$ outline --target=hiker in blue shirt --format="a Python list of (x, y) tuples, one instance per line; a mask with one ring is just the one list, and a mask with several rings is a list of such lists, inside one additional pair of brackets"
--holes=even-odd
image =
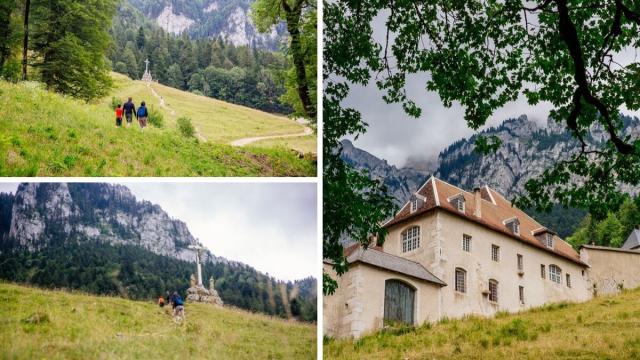
[(172, 306), (174, 310), (174, 312), (173, 316), (175, 321), (180, 321), (185, 319), (184, 307), (184, 303), (182, 299), (178, 293), (174, 291), (172, 295), (169, 297), (169, 301)]
[(137, 110), (137, 118), (139, 122), (141, 128), (143, 131), (147, 124), (148, 113), (145, 102), (143, 101), (140, 106)]

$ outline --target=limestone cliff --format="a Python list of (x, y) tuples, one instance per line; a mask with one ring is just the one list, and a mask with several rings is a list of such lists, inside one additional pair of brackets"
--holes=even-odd
[[(195, 261), (195, 254), (186, 247), (197, 243), (184, 222), (172, 218), (159, 206), (146, 201), (138, 201), (125, 186), (91, 183), (21, 183), (14, 196), (11, 210), (9, 230), (6, 237), (18, 245), (33, 251), (39, 250), (53, 244), (58, 244), (68, 241), (96, 241), (113, 244), (124, 244), (135, 245), (157, 254), (189, 261)], [(205, 259), (213, 262), (226, 260), (208, 254)]]

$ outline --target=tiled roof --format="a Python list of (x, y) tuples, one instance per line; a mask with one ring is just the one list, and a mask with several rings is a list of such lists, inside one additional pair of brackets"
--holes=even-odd
[(349, 263), (353, 263), (360, 262), (422, 280), (434, 283), (441, 286), (446, 286), (446, 283), (439, 279), (420, 264), (416, 262), (380, 251), (378, 247), (370, 247), (366, 250), (362, 248), (358, 243), (345, 248), (345, 255)]
[(640, 247), (640, 229), (634, 229), (630, 234), (625, 242), (622, 246), (621, 248), (624, 249), (632, 249)]
[[(476, 206), (474, 193), (468, 192), (438, 179), (432, 177), (416, 192), (427, 199), (412, 213), (408, 203), (397, 213), (395, 217), (385, 224), (387, 228), (436, 209), (440, 209), (464, 218), (528, 244), (586, 266), (580, 259), (579, 255), (568, 243), (554, 235), (554, 249), (548, 248), (537, 239), (533, 234), (539, 234), (545, 227), (517, 208), (501, 195), (486, 185), (480, 189), (481, 201), (480, 218), (475, 215)], [(465, 211), (461, 212), (447, 200), (460, 194), (465, 197)], [(520, 228), (519, 235), (513, 234), (503, 221), (514, 217), (518, 219)]]

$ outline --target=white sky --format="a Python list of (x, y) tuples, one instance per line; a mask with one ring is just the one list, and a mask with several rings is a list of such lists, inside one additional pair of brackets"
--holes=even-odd
[[(317, 210), (316, 185), (312, 183), (139, 183), (117, 182), (128, 187), (138, 200), (146, 200), (159, 205), (172, 217), (185, 222), (193, 236), (197, 238), (215, 255), (242, 262), (282, 280), (294, 280), (309, 276), (317, 277)], [(18, 183), (0, 183), (0, 192), (15, 192)]]

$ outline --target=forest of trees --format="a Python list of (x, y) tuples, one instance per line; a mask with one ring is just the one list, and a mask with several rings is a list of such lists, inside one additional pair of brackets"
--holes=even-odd
[(576, 250), (580, 245), (592, 243), (596, 245), (603, 246), (620, 247), (624, 242), (635, 227), (640, 225), (640, 197), (627, 197), (618, 209), (609, 212), (605, 218), (600, 220), (594, 219), (591, 215), (587, 215), (582, 221), (580, 225), (573, 235), (566, 239)]
[(110, 68), (105, 55), (106, 51), (110, 44), (108, 29), (115, 14), (118, 0), (2, 0), (0, 7), (0, 76), (11, 81), (26, 80), (39, 80), (55, 91), (88, 100), (103, 96), (108, 91), (111, 81), (108, 72)]
[[(60, 288), (75, 289), (96, 294), (112, 295), (141, 300), (155, 300), (159, 295), (176, 290), (185, 297), (190, 277), (195, 272), (195, 264), (155, 254), (136, 246), (126, 245), (111, 245), (98, 242), (80, 242), (66, 241), (59, 245), (50, 247), (38, 252), (31, 252), (14, 247), (6, 247), (10, 243), (5, 241), (0, 253), (0, 278), (21, 283), (27, 283), (49, 288)], [(287, 306), (294, 317), (304, 321), (315, 322), (317, 313), (316, 279), (308, 278), (293, 282), (283, 282), (261, 273), (249, 266), (236, 263), (218, 263), (214, 264), (207, 262), (203, 268), (203, 278), (208, 279), (212, 276), (215, 280), (215, 287), (225, 304), (256, 312), (260, 312), (281, 317), (287, 317)]]
[(127, 75), (133, 79), (140, 79), (145, 71), (145, 59), (150, 60), (150, 70), (154, 79), (165, 85), (230, 102), (270, 112), (289, 114), (293, 107), (280, 99), (285, 92), (285, 77), (289, 64), (283, 53), (257, 49), (249, 46), (236, 46), (219, 38), (191, 40), (185, 32), (182, 36), (170, 35), (152, 22), (144, 20), (138, 12), (130, 6), (124, 6), (119, 11), (120, 15), (114, 21), (110, 31), (113, 39), (113, 45), (108, 53), (114, 71)]

